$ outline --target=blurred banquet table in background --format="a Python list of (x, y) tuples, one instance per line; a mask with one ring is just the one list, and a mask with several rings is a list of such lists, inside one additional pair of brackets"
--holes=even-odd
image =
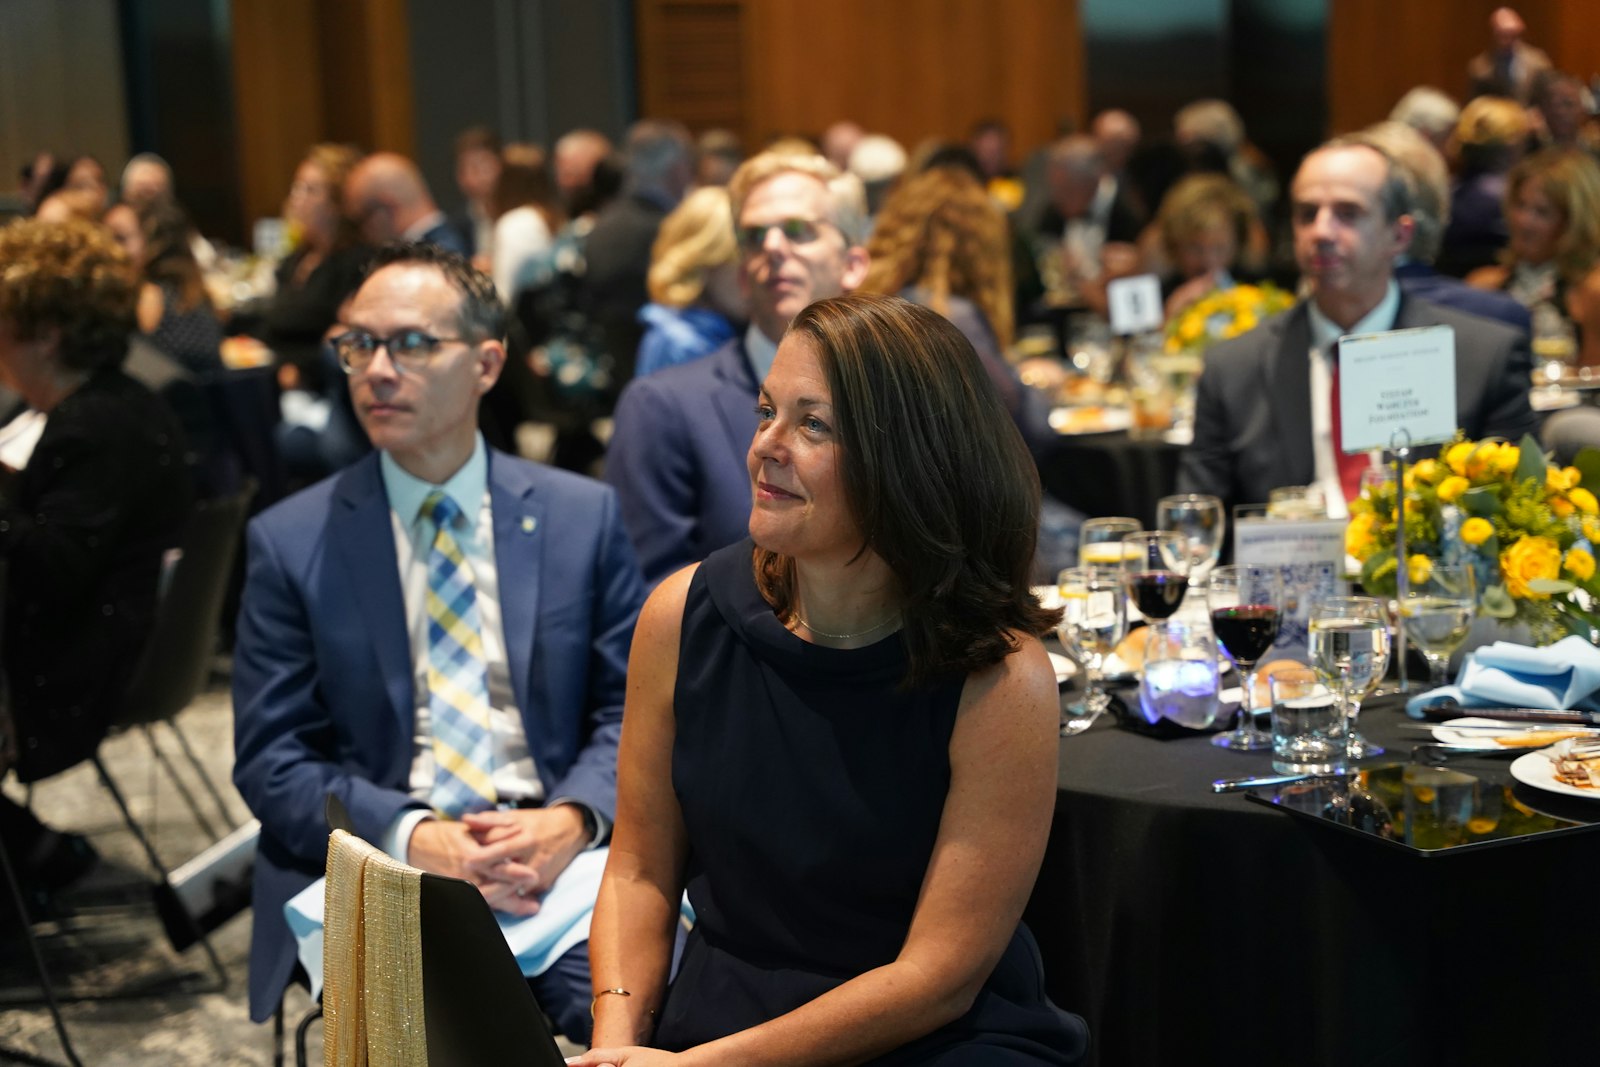
[(1159, 499), (1174, 492), (1181, 446), (1162, 436), (1138, 438), (1125, 431), (1093, 433), (1065, 434), (1049, 444), (1037, 458), (1042, 485), (1056, 500), (1082, 511), (1087, 518), (1122, 515), (1139, 519), (1146, 529), (1156, 529), (1156, 506)]

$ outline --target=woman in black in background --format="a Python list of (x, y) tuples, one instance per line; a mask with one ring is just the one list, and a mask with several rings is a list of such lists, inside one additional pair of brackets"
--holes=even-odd
[[(10, 685), (14, 749), (1, 762), (27, 783), (58, 773), (91, 755), (114, 719), (150, 628), (164, 553), (178, 543), (190, 510), (193, 492), (182, 431), (166, 405), (119, 370), (133, 326), (138, 279), (127, 258), (102, 227), (84, 222), (25, 221), (0, 229), (0, 379), (45, 418), (44, 430), (23, 466), (0, 472), (0, 557), (6, 564), (4, 663)], [(37, 906), (92, 865), (94, 854), (82, 837), (51, 832), (25, 809), (0, 796), (0, 836)]]

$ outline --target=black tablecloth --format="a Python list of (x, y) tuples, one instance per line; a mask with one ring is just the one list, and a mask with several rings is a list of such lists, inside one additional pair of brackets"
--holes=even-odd
[(1125, 432), (1065, 435), (1054, 441), (1037, 457), (1043, 488), (1058, 500), (1092, 517), (1124, 515), (1139, 519), (1147, 529), (1156, 529), (1155, 507), (1160, 497), (1174, 493), (1180, 447), (1159, 439), (1135, 439)]
[[(1547, 1064), (1594, 1062), (1589, 1012), (1600, 1008), (1600, 958), (1591, 906), (1600, 896), (1600, 832), (1530, 840), (1503, 847), (1424, 857), (1262, 807), (1240, 796), (1210, 793), (1213, 778), (1270, 772), (1270, 753), (1230, 753), (1199, 739), (1160, 741), (1136, 735), (1103, 720), (1082, 736), (1062, 740), (1057, 810), (1045, 862), (1026, 915), (1042, 946), (1051, 997), (1089, 1021), (1096, 1064), (1211, 1064), (1378, 1065)], [(1377, 703), (1363, 715), (1363, 733), (1406, 751), (1398, 710)]]

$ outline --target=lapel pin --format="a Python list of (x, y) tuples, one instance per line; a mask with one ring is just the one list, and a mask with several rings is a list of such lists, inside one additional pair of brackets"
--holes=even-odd
[(531, 516), (522, 517), (520, 526), (523, 533), (530, 534), (535, 531), (537, 524), (537, 519)]

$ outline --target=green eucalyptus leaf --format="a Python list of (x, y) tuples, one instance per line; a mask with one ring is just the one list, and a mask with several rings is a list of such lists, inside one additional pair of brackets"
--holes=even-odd
[(1515, 480), (1520, 481), (1534, 479), (1542, 484), (1545, 479), (1546, 462), (1539, 442), (1532, 435), (1524, 435), (1519, 444), (1519, 461), (1515, 473)]
[(1579, 451), (1572, 464), (1582, 473), (1581, 484), (1592, 492), (1600, 493), (1600, 450), (1593, 447), (1586, 447)]
[(1573, 582), (1563, 579), (1529, 579), (1526, 583), (1530, 591), (1548, 595), (1563, 595), (1577, 588)]
[(1485, 588), (1479, 601), (1480, 614), (1503, 620), (1514, 618), (1516, 612), (1515, 603), (1507, 592), (1503, 584), (1497, 584)]
[(1490, 485), (1468, 489), (1457, 498), (1456, 503), (1466, 515), (1491, 519), (1502, 511), (1502, 502), (1496, 489)]

